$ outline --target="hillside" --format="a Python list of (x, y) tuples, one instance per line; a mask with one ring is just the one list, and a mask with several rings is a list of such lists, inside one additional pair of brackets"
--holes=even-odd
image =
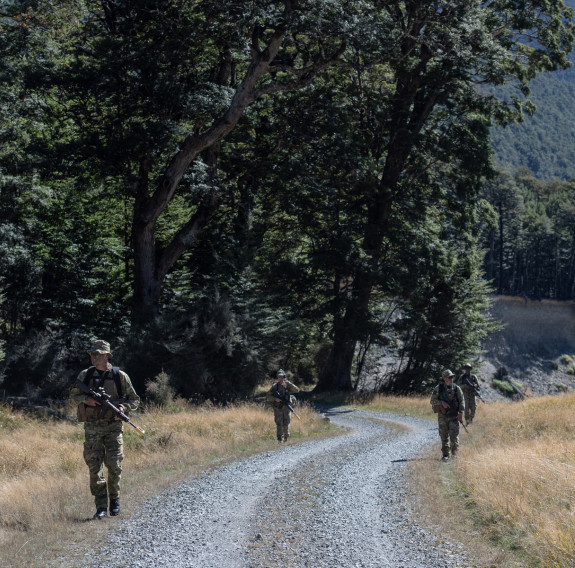
[[(532, 100), (538, 108), (534, 116), (526, 116), (523, 123), (502, 128), (497, 126), (492, 129), (492, 142), (495, 153), (495, 163), (499, 169), (503, 169), (515, 174), (520, 167), (528, 167), (537, 178), (545, 180), (554, 179), (571, 179), (575, 177), (575, 88), (575, 66), (569, 69), (541, 75), (529, 84), (532, 92)], [(518, 96), (509, 86), (504, 92), (508, 95)], [(565, 0), (568, 6), (575, 9), (575, 0)], [(575, 55), (573, 52), (570, 57), (572, 63), (575, 63)]]
[(517, 297), (500, 296), (496, 298), (491, 311), (493, 317), (503, 323), (505, 328), (493, 335), (485, 346), (479, 373), (489, 383), (503, 367), (508, 371), (510, 377), (520, 382), (525, 390), (534, 394), (550, 394), (566, 390), (575, 391), (575, 368), (571, 359), (575, 353), (575, 302), (571, 301), (562, 302), (549, 300), (534, 301)]

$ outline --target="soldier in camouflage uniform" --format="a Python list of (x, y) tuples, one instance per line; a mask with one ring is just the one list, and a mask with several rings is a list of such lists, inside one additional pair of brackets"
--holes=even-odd
[(475, 390), (479, 393), (480, 387), (477, 376), (471, 373), (472, 366), (468, 362), (464, 366), (464, 372), (457, 381), (458, 386), (462, 389), (465, 401), (465, 419), (467, 424), (469, 424), (473, 421), (477, 407), (477, 403)]
[[(111, 517), (120, 513), (120, 483), (122, 470), (123, 450), (123, 422), (110, 410), (102, 406), (78, 387), (74, 386), (70, 393), (71, 400), (78, 405), (78, 422), (84, 422), (85, 439), (83, 457), (89, 469), (91, 494), (95, 497), (96, 513), (93, 518), (100, 519), (106, 517), (109, 498), (109, 509)], [(79, 373), (78, 379), (84, 382), (95, 391), (101, 386), (110, 397), (110, 402), (126, 414), (137, 409), (140, 400), (133, 387), (129, 375), (110, 364), (109, 360), (111, 356), (109, 342), (98, 340), (93, 343), (89, 352), (93, 366)], [(108, 482), (104, 476), (104, 465), (108, 471)]]
[(442, 459), (445, 461), (449, 460), (450, 451), (452, 456), (456, 456), (459, 446), (459, 423), (462, 422), (465, 405), (464, 397), (460, 387), (453, 383), (454, 374), (449, 370), (445, 370), (442, 374), (442, 382), (434, 388), (430, 401), (434, 412), (438, 414), (438, 428), (442, 446)]
[(289, 425), (291, 420), (290, 411), (284, 401), (288, 400), (291, 405), (295, 404), (295, 397), (291, 396), (294, 393), (299, 392), (299, 388), (288, 380), (285, 372), (281, 368), (277, 373), (277, 381), (268, 392), (267, 396), (274, 409), (274, 419), (276, 424), (277, 438), (279, 442), (283, 442), (287, 441), (290, 435)]

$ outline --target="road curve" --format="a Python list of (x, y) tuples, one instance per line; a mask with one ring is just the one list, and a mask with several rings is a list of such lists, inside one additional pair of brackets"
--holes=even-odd
[(93, 551), (83, 568), (269, 568), (283, 567), (304, 568), (465, 568), (473, 566), (459, 546), (418, 525), (410, 516), (409, 493), (405, 479), (408, 463), (437, 438), (437, 426), (432, 422), (409, 417), (334, 408), (325, 414), (335, 423), (347, 429), (344, 434), (329, 439), (290, 445), (220, 467), (151, 498), (128, 519), (122, 519), (101, 550)]

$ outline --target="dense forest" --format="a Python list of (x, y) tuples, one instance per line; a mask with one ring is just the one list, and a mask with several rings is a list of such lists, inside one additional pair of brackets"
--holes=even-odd
[[(566, 68), (573, 41), (573, 13), (559, 0), (479, 3), (472, 0), (427, 1), (267, 0), (236, 2), (173, 0), (17, 0), (1, 2), (0, 121), (0, 316), (3, 357), (0, 389), (12, 393), (60, 397), (87, 361), (86, 348), (95, 336), (111, 340), (113, 352), (143, 395), (161, 374), (182, 397), (226, 400), (248, 395), (280, 365), (319, 390), (353, 390), (371, 348), (384, 345), (395, 350), (401, 363), (381, 387), (398, 393), (426, 389), (440, 368), (477, 352), (493, 325), (486, 314), (491, 279), (497, 291), (569, 297), (573, 292), (573, 226), (569, 183), (540, 183), (527, 172), (514, 177), (494, 172), (490, 127), (518, 123), (532, 108), (527, 85), (540, 73)], [(507, 84), (518, 96), (500, 96), (486, 87)], [(534, 257), (544, 256), (552, 275)], [(544, 234), (555, 250), (537, 241)]]

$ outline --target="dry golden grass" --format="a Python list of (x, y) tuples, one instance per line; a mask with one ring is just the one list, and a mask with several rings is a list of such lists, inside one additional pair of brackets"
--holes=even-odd
[[(575, 564), (575, 395), (569, 394), (510, 403), (481, 404), (469, 434), (462, 432), (459, 459), (447, 464), (440, 463), (438, 444), (427, 457), (414, 462), (414, 485), (420, 495), (420, 515), (444, 534), (463, 542), (481, 566), (504, 568), (573, 568)], [(86, 523), (94, 509), (88, 488), (87, 470), (82, 458), (83, 428), (69, 424), (37, 421), (3, 409), (0, 418), (0, 567), (59, 567), (58, 554), (68, 558), (67, 568), (80, 567), (85, 547), (78, 547), (78, 564), (70, 563), (76, 541), (101, 538), (114, 519), (101, 523)], [(217, 462), (277, 447), (271, 410), (259, 405), (239, 405), (227, 408), (189, 407), (182, 403), (173, 413), (151, 410), (134, 420), (147, 430), (143, 437), (128, 426), (125, 430), (126, 458), (124, 462), (123, 504), (126, 515), (146, 498), (168, 486)], [(350, 399), (348, 404), (382, 412), (391, 412), (435, 419), (427, 397), (374, 397), (368, 400)], [(293, 440), (331, 434), (328, 423), (306, 406), (297, 408), (302, 420), (292, 420)]]
[(478, 430), (471, 445), (463, 451), (457, 465), (457, 476), (464, 484), (477, 515), (488, 525), (498, 525), (514, 537), (511, 546), (524, 547), (536, 560), (538, 566), (560, 568), (575, 567), (575, 394), (566, 394), (559, 396), (536, 398), (513, 404), (482, 405)]
[[(103, 523), (95, 522), (87, 523), (95, 510), (88, 486), (88, 472), (82, 456), (83, 426), (68, 423), (36, 420), (5, 408), (0, 410), (0, 568), (41, 567), (61, 566), (59, 554), (69, 559), (77, 552), (79, 568), (86, 546), (78, 547), (73, 543), (102, 538), (113, 519)], [(191, 407), (181, 401), (173, 411), (151, 410), (133, 420), (147, 431), (143, 437), (126, 424), (124, 432), (125, 452), (122, 499), (124, 516), (147, 498), (167, 487), (214, 464), (278, 447), (272, 411), (262, 405), (244, 404), (221, 408), (211, 406)], [(304, 404), (296, 409), (302, 420), (293, 419), (291, 428), (293, 441), (332, 434), (335, 428)], [(77, 566), (68, 559), (67, 568)]]
[[(414, 464), (414, 485), (420, 495), (420, 513), (431, 526), (439, 526), (445, 535), (464, 541), (481, 566), (508, 568), (512, 567), (575, 568), (575, 394), (535, 398), (516, 403), (500, 402), (480, 406), (469, 434), (461, 431), (461, 446), (458, 459), (448, 464), (439, 462), (439, 442), (429, 455)], [(425, 406), (429, 406), (428, 396), (417, 399), (392, 397), (387, 401), (373, 400), (366, 408), (425, 416)]]
[(398, 414), (406, 414), (412, 416), (424, 418), (434, 418), (435, 416), (431, 409), (429, 402), (429, 397), (415, 396), (398, 396), (374, 395), (366, 400), (350, 398), (350, 403), (370, 411), (381, 412), (388, 412)]

